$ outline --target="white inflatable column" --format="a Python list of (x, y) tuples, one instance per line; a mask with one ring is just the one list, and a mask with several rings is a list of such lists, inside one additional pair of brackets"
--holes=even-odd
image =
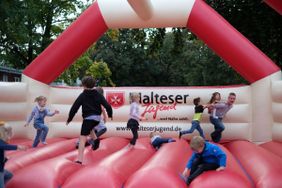
[(255, 82), (251, 85), (252, 91), (252, 105), (253, 103), (252, 110), (253, 114), (252, 115), (253, 119), (252, 132), (252, 138), (254, 142), (266, 142), (272, 140), (272, 127), (273, 123), (272, 108), (272, 81), (275, 80), (281, 80), (281, 73), (280, 71), (276, 73), (275, 73), (256, 82)]
[(272, 84), (272, 107), (273, 121), (272, 134), (272, 138), (274, 141), (278, 141), (282, 142), (282, 114), (281, 116), (282, 108), (282, 88), (281, 71), (279, 75), (277, 72), (277, 78), (273, 79)]

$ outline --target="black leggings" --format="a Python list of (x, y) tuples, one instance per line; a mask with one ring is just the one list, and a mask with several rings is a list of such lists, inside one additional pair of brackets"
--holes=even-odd
[(130, 128), (131, 131), (133, 135), (133, 137), (130, 142), (131, 145), (135, 145), (136, 143), (137, 138), (138, 140), (138, 134), (139, 124), (137, 120), (133, 119), (129, 119), (127, 123), (127, 127)]
[(202, 163), (202, 160), (199, 158), (197, 158), (193, 161), (192, 166), (190, 172), (190, 174), (188, 178), (187, 179), (186, 183), (189, 185), (193, 180), (194, 179), (205, 171), (212, 170), (214, 170), (218, 168), (219, 166), (218, 164), (212, 163)]

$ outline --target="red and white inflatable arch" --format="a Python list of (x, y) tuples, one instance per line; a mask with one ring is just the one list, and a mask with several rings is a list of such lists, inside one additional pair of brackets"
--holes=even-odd
[[(281, 70), (264, 54), (202, 0), (121, 0), (97, 0), (23, 71), (23, 83), (0, 83), (0, 119), (7, 121), (14, 128), (15, 136), (14, 142), (19, 143), (28, 138), (32, 139), (35, 133), (34, 127), (24, 128), (23, 124), (32, 107), (34, 98), (39, 95), (45, 95), (52, 109), (59, 109), (61, 113), (57, 116), (46, 119), (50, 129), (49, 135), (50, 142), (56, 142), (42, 148), (37, 148), (24, 153), (20, 152), (8, 153), (11, 158), (6, 167), (16, 173), (8, 187), (61, 187), (76, 187), (81, 184), (85, 187), (155, 187), (185, 187), (184, 183), (179, 179), (177, 173), (183, 170), (187, 158), (191, 153), (186, 142), (182, 140), (172, 144), (167, 144), (156, 153), (152, 149), (148, 143), (148, 138), (139, 139), (134, 152), (127, 151), (124, 147), (128, 142), (126, 138), (130, 136), (129, 131), (125, 129), (129, 107), (129, 98), (130, 92), (140, 92), (142, 97), (142, 113), (150, 119), (141, 125), (140, 136), (147, 136), (149, 132), (156, 129), (161, 131), (163, 135), (176, 137), (179, 130), (189, 127), (193, 111), (192, 98), (200, 96), (205, 103), (210, 97), (212, 92), (219, 91), (225, 99), (230, 91), (235, 92), (237, 96), (236, 104), (228, 114), (225, 120), (226, 129), (223, 135), (223, 139), (230, 142), (227, 146), (229, 165), (224, 173), (219, 177), (213, 172), (204, 174), (201, 181), (192, 182), (191, 187), (249, 187), (270, 188), (282, 186), (282, 182), (278, 176), (282, 171), (282, 158), (275, 156), (280, 152), (274, 152), (279, 147), (271, 142), (260, 147), (246, 141), (233, 142), (233, 140), (246, 140), (255, 142), (282, 141), (282, 117), (280, 113), (282, 109), (282, 91)], [(71, 162), (75, 157), (72, 147), (73, 141), (64, 139), (76, 138), (80, 132), (81, 116), (77, 115), (73, 122), (66, 128), (65, 123), (71, 105), (83, 88), (63, 88), (51, 87), (47, 85), (53, 81), (91, 45), (110, 28), (146, 28), (150, 27), (187, 27), (211, 48), (242, 76), (251, 83), (247, 86), (211, 87), (160, 87), (156, 88), (130, 87), (105, 88), (105, 96), (111, 103), (114, 108), (114, 121), (107, 122), (108, 130), (99, 150), (94, 152), (89, 150), (85, 153), (87, 166), (83, 170)], [(208, 120), (208, 114), (204, 114), (202, 125), (207, 137), (213, 128)], [(256, 169), (248, 160), (249, 156), (261, 162), (261, 171)], [(44, 183), (36, 173), (40, 170), (40, 177), (48, 177), (49, 184)], [(158, 181), (159, 173), (166, 177), (166, 181)], [(95, 170), (95, 178), (90, 178), (92, 174)], [(271, 153), (263, 148), (268, 149), (276, 154)], [(117, 98), (121, 99), (118, 101), (111, 100)], [(233, 185), (234, 180), (239, 185)], [(124, 138), (111, 138), (118, 136)], [(131, 165), (126, 164), (131, 160)], [(84, 176), (78, 174), (83, 172)], [(216, 180), (222, 177), (225, 179)], [(238, 158), (241, 164), (237, 162)]]

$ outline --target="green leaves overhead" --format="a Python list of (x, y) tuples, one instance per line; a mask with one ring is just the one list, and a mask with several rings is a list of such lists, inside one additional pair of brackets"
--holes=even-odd
[(23, 69), (55, 39), (77, 16), (83, 6), (82, 2), (75, 0), (26, 0), (22, 1), (16, 0), (0, 0), (0, 61), (11, 67)]
[[(62, 80), (71, 85), (75, 84), (77, 78), (81, 79), (86, 74), (90, 74), (99, 79), (102, 86), (169, 86), (222, 85), (243, 84), (248, 83), (201, 41), (186, 28), (150, 28), (148, 29), (111, 29), (94, 44), (72, 65), (57, 80)], [(23, 69), (55, 39), (92, 1), (88, 0), (88, 4), (84, 4), (78, 0), (0, 0), (0, 64)], [(274, 61), (278, 66), (282, 67), (282, 20), (280, 15), (264, 3), (257, 0), (207, 0), (206, 2), (217, 11), (240, 32)]]

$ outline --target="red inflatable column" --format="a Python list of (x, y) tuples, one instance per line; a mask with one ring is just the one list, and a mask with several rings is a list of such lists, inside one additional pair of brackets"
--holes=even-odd
[(282, 1), (280, 0), (264, 0), (265, 3), (269, 5), (269, 6), (275, 10), (281, 15), (282, 15)]
[(23, 71), (25, 75), (41, 82), (48, 84), (55, 80), (65, 69), (69, 66), (85, 51), (108, 29), (102, 16), (98, 5), (97, 1), (92, 5), (71, 25), (53, 42)]
[(187, 23), (187, 27), (202, 40), (221, 57), (231, 66), (243, 77), (251, 83), (252, 83), (267, 76), (280, 70), (280, 68), (273, 63), (270, 59), (257, 48), (240, 33), (233, 27), (221, 16), (210, 7), (203, 1), (197, 0), (196, 1), (191, 12)]

